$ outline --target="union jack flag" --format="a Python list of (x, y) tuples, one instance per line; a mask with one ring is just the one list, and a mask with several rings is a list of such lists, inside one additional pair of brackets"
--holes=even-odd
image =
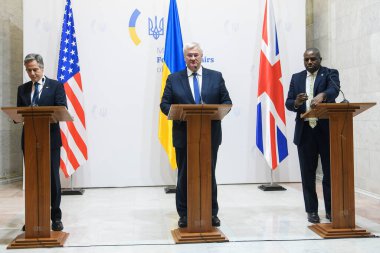
[(87, 160), (86, 129), (85, 115), (83, 107), (84, 103), (82, 85), (79, 62), (77, 45), (72, 8), (70, 0), (66, 1), (62, 30), (58, 67), (57, 79), (64, 84), (64, 88), (66, 93), (69, 113), (75, 118), (73, 122), (60, 122), (62, 142), (60, 166), (66, 177), (68, 177), (76, 171), (78, 167), (84, 164)]
[(288, 155), (286, 132), (286, 124), (284, 102), (283, 88), (281, 78), (282, 77), (277, 34), (273, 8), (271, 0), (267, 0), (265, 4), (265, 8), (263, 24), (261, 49), (260, 58), (260, 65), (258, 86), (256, 140), (256, 145), (263, 155), (269, 166), (274, 170)]

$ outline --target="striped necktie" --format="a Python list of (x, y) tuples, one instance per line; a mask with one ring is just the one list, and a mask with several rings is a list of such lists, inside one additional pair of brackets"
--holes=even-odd
[[(309, 103), (309, 107), (311, 110), (311, 102), (314, 97), (314, 88), (315, 78), (315, 74), (312, 74), (310, 78), (309, 92), (310, 96), (309, 94), (310, 99)], [(317, 125), (317, 118), (309, 118), (309, 125), (312, 129), (313, 128)]]
[(197, 78), (197, 74), (195, 71), (193, 74), (193, 81), (194, 95), (194, 99), (196, 104), (200, 104), (201, 102), (201, 98), (200, 94), (198, 81)]
[(34, 106), (38, 105), (39, 99), (39, 84), (37, 81), (35, 84), (34, 82), (35, 90), (34, 88), (34, 93), (32, 99), (32, 106)]

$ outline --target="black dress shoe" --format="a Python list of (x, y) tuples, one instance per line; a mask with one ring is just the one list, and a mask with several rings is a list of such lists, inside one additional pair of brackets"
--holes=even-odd
[(331, 223), (332, 221), (331, 213), (326, 213), (326, 219), (328, 219)]
[(221, 222), (220, 223), (220, 219), (215, 215), (216, 216), (212, 216), (212, 226), (217, 227), (219, 227)]
[(187, 216), (182, 216), (179, 218), (178, 225), (180, 228), (184, 228), (187, 227)]
[(307, 213), (308, 215), (308, 221), (312, 223), (320, 223), (320, 219), (317, 212), (310, 212), (312, 213)]
[(55, 221), (53, 221), (52, 224), (52, 230), (55, 231), (62, 231), (64, 227), (63, 226), (62, 222), (59, 220)]
[(23, 225), (22, 230), (23, 231), (25, 231), (25, 225)]

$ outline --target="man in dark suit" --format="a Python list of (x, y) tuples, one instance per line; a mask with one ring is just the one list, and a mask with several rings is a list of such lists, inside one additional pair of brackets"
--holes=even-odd
[[(171, 104), (232, 104), (221, 73), (213, 70), (207, 69), (201, 66), (203, 52), (198, 43), (187, 43), (184, 48), (184, 55), (187, 67), (186, 69), (172, 74), (168, 76), (165, 89), (162, 98), (160, 106), (163, 113), (168, 116)], [(174, 121), (172, 130), (173, 138), (173, 145), (176, 151), (176, 159), (178, 171), (176, 194), (176, 207), (180, 218), (178, 222), (179, 227), (187, 227), (187, 127), (186, 122)], [(215, 170), (217, 159), (217, 152), (222, 139), (221, 121), (214, 120), (211, 125), (212, 173), (212, 226), (220, 226), (220, 221), (218, 217), (217, 186), (215, 176)]]
[[(23, 84), (18, 87), (17, 102), (17, 106), (67, 106), (66, 96), (63, 85), (57, 81), (47, 78), (44, 74), (44, 67), (43, 58), (37, 54), (28, 54), (24, 60), (24, 65), (27, 73), (31, 80), (28, 82)], [(59, 123), (51, 123), (50, 128), (51, 165), (51, 211), (52, 229), (55, 231), (63, 231), (63, 225), (61, 220), (62, 214), (60, 207), (61, 197), (61, 190), (59, 174), (60, 160), (60, 149), (62, 145)], [(24, 144), (22, 135), (22, 148), (24, 151)]]
[(326, 214), (326, 218), (331, 221), (331, 197), (330, 174), (330, 156), (329, 133), (329, 121), (326, 119), (318, 119), (314, 118), (308, 119), (301, 119), (301, 114), (321, 103), (335, 103), (335, 100), (339, 93), (340, 87), (338, 70), (330, 69), (321, 66), (322, 58), (318, 49), (314, 48), (310, 48), (305, 51), (304, 56), (304, 63), (306, 70), (300, 72), (293, 75), (291, 80), (287, 99), (285, 104), (288, 110), (296, 112), (296, 122), (294, 138), (293, 142), (297, 145), (301, 174), (305, 208), (308, 215), (308, 221), (312, 223), (319, 223), (320, 219), (318, 213), (318, 200), (316, 190), (316, 171), (318, 163), (318, 155), (320, 156), (322, 165), (323, 177), (322, 184)]

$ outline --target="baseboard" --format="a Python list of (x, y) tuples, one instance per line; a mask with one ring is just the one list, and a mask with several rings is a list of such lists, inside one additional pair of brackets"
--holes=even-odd
[(0, 179), (0, 185), (8, 184), (11, 183), (19, 181), (22, 181), (23, 179), (23, 177), (22, 176), (18, 176), (18, 177), (9, 178), (5, 179)]
[[(357, 187), (354, 188), (356, 194), (360, 194), (365, 196), (373, 198), (377, 200), (380, 200), (380, 195), (375, 193), (370, 192), (359, 188)], [(316, 177), (317, 180), (322, 181), (322, 174), (317, 174)]]
[(373, 193), (359, 188), (355, 187), (355, 193), (363, 195), (368, 197), (373, 198), (377, 200), (380, 200), (380, 195), (378, 194)]

